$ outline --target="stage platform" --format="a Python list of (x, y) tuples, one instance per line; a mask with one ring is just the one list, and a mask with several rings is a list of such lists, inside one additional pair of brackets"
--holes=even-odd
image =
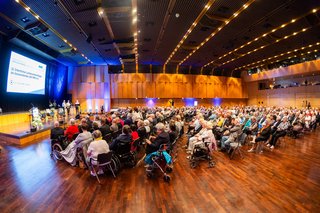
[(28, 122), (24, 122), (7, 125), (4, 125), (0, 126), (0, 143), (3, 143), (15, 145), (23, 145), (40, 141), (46, 137), (50, 136), (50, 129), (53, 128), (53, 122), (48, 121), (50, 122), (44, 123), (43, 124), (43, 128), (34, 132), (30, 132), (30, 123)]

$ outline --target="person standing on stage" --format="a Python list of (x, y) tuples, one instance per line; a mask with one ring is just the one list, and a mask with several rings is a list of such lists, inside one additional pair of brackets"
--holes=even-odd
[(70, 101), (68, 100), (66, 104), (67, 111), (68, 117), (70, 115), (70, 111), (71, 105)]
[(78, 100), (77, 99), (75, 103), (76, 113), (77, 115), (80, 114), (79, 108), (80, 110), (80, 104)]
[(64, 109), (64, 115), (66, 112), (66, 104), (65, 100), (63, 100), (62, 105), (63, 111)]

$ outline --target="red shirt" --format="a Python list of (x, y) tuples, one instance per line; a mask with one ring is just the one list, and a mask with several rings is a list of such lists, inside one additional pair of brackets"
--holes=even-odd
[(71, 141), (74, 134), (78, 133), (79, 131), (77, 126), (76, 125), (72, 125), (70, 126), (66, 129), (65, 134), (67, 137), (69, 141)]
[(133, 145), (133, 141), (137, 139), (138, 137), (139, 139), (139, 136), (137, 132), (138, 131), (134, 131), (131, 133), (132, 137), (131, 150), (132, 151), (136, 151), (137, 147), (134, 147)]

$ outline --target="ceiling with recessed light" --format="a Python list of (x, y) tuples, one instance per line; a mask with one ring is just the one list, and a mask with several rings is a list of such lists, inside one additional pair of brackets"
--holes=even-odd
[(24, 42), (45, 53), (63, 63), (69, 62), (73, 65), (97, 65), (106, 64), (110, 65), (109, 72), (139, 72), (198, 74), (231, 76), (240, 77), (240, 71), (257, 68), (268, 68), (269, 64), (285, 60), (295, 59), (311, 53), (319, 54), (320, 45), (320, 0), (314, 0), (235, 0), (231, 1), (219, 0), (40, 0), (2, 0), (0, 4), (0, 34), (6, 39), (15, 43)]

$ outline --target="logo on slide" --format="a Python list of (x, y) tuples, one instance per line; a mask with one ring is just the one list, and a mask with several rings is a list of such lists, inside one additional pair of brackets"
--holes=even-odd
[(10, 80), (10, 84), (12, 85), (13, 84), (13, 80)]

